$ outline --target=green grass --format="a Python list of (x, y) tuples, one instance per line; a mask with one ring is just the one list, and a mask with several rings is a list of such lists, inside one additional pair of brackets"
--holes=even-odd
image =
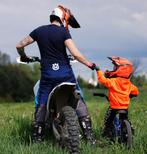
[[(1, 103), (0, 106), (0, 154), (58, 154), (67, 153), (58, 148), (52, 135), (47, 138), (44, 143), (39, 145), (37, 144), (32, 144), (31, 139), (31, 134), (32, 128), (31, 126), (33, 118), (34, 106), (33, 101), (28, 103)], [(108, 104), (106, 100), (102, 98), (94, 98), (91, 93), (85, 92), (85, 96), (91, 117), (92, 117), (94, 132), (97, 138), (101, 142), (95, 147), (91, 147), (93, 146), (86, 144), (83, 140), (81, 143), (81, 154), (147, 154), (147, 89), (142, 89), (138, 98), (132, 99), (131, 104), (129, 110), (129, 116), (132, 122), (135, 129), (135, 133), (133, 147), (131, 150), (127, 150), (124, 146), (120, 145), (117, 143), (111, 144), (101, 136), (101, 127), (102, 129), (104, 115), (108, 106)]]

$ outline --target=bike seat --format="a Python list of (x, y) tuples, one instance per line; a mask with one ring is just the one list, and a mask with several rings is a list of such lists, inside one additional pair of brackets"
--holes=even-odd
[(127, 110), (121, 109), (117, 111), (119, 114), (127, 114)]

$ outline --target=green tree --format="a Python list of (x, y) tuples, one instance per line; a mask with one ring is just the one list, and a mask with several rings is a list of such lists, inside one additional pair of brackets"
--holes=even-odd
[(133, 75), (131, 78), (131, 80), (136, 86), (141, 87), (147, 84), (147, 79), (145, 75), (136, 75), (138, 76)]
[(33, 90), (34, 81), (28, 76), (27, 75), (25, 71), (20, 69), (18, 65), (10, 65), (12, 64), (8, 65), (0, 66), (0, 97), (7, 100), (19, 101), (27, 101), (31, 99), (33, 95)]

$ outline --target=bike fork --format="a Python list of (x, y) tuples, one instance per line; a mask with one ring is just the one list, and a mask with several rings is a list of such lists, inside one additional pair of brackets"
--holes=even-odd
[(114, 119), (115, 133), (115, 137), (120, 137), (121, 135), (121, 125), (120, 121), (116, 116)]

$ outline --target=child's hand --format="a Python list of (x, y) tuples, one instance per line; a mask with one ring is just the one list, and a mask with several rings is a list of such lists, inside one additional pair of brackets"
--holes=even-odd
[(98, 71), (100, 70), (100, 67), (96, 65), (95, 66), (95, 70)]

